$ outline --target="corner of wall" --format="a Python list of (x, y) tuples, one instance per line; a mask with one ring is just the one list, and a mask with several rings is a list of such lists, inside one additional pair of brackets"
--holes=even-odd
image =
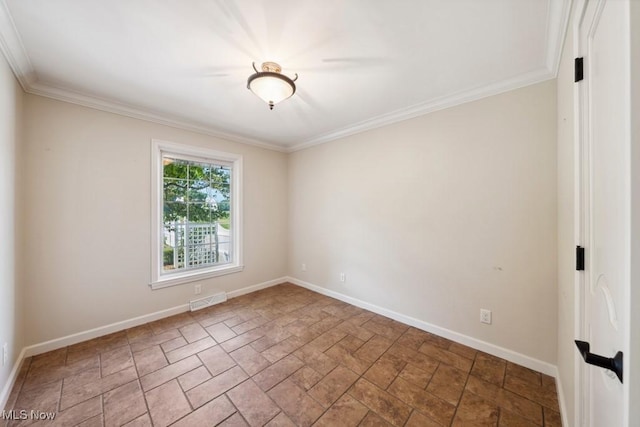
[[(0, 243), (0, 362), (4, 362), (0, 367), (0, 409), (4, 408), (22, 361), (22, 350), (24, 343), (23, 289), (20, 285), (20, 277), (18, 256), (19, 246), (20, 193), (17, 177), (20, 169), (24, 124), (24, 93), (4, 57), (0, 54), (0, 92), (7, 95), (0, 98), (0, 197), (4, 202), (0, 208), (0, 233), (3, 237)], [(3, 360), (2, 350), (3, 344), (7, 346), (8, 360)]]

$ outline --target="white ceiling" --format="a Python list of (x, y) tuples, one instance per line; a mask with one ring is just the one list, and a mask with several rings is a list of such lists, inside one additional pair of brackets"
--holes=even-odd
[[(570, 0), (182, 0), (0, 0), (0, 46), (25, 90), (29, 92), (207, 133), (238, 141), (289, 151), (320, 143), (460, 103), (556, 77)], [(298, 74), (297, 93), (271, 110), (245, 87), (254, 60), (258, 65), (265, 61), (277, 61), (288, 75)]]

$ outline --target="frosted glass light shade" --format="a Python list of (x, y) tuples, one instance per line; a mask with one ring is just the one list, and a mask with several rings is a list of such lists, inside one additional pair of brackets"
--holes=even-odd
[[(288, 77), (276, 71), (265, 71), (261, 72), (257, 72), (248, 78), (247, 87), (256, 95), (268, 104), (271, 110), (275, 104), (276, 104), (290, 97), (294, 94), (296, 89), (294, 81)], [(263, 63), (263, 69), (265, 68)]]

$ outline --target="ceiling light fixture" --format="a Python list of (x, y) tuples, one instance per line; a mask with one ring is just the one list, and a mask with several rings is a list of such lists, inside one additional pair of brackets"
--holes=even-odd
[(247, 88), (269, 105), (270, 110), (273, 110), (274, 105), (290, 97), (295, 93), (296, 89), (295, 82), (299, 76), (296, 73), (294, 80), (281, 73), (281, 66), (273, 62), (264, 62), (262, 65), (262, 71), (258, 71), (254, 61), (253, 67), (256, 72), (248, 78), (247, 84)]

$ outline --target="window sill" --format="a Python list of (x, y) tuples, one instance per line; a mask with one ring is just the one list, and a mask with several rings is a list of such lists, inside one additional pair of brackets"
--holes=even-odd
[(187, 283), (203, 280), (209, 278), (235, 273), (243, 271), (244, 265), (231, 265), (209, 270), (197, 272), (179, 273), (158, 279), (151, 282), (149, 286), (154, 290)]

